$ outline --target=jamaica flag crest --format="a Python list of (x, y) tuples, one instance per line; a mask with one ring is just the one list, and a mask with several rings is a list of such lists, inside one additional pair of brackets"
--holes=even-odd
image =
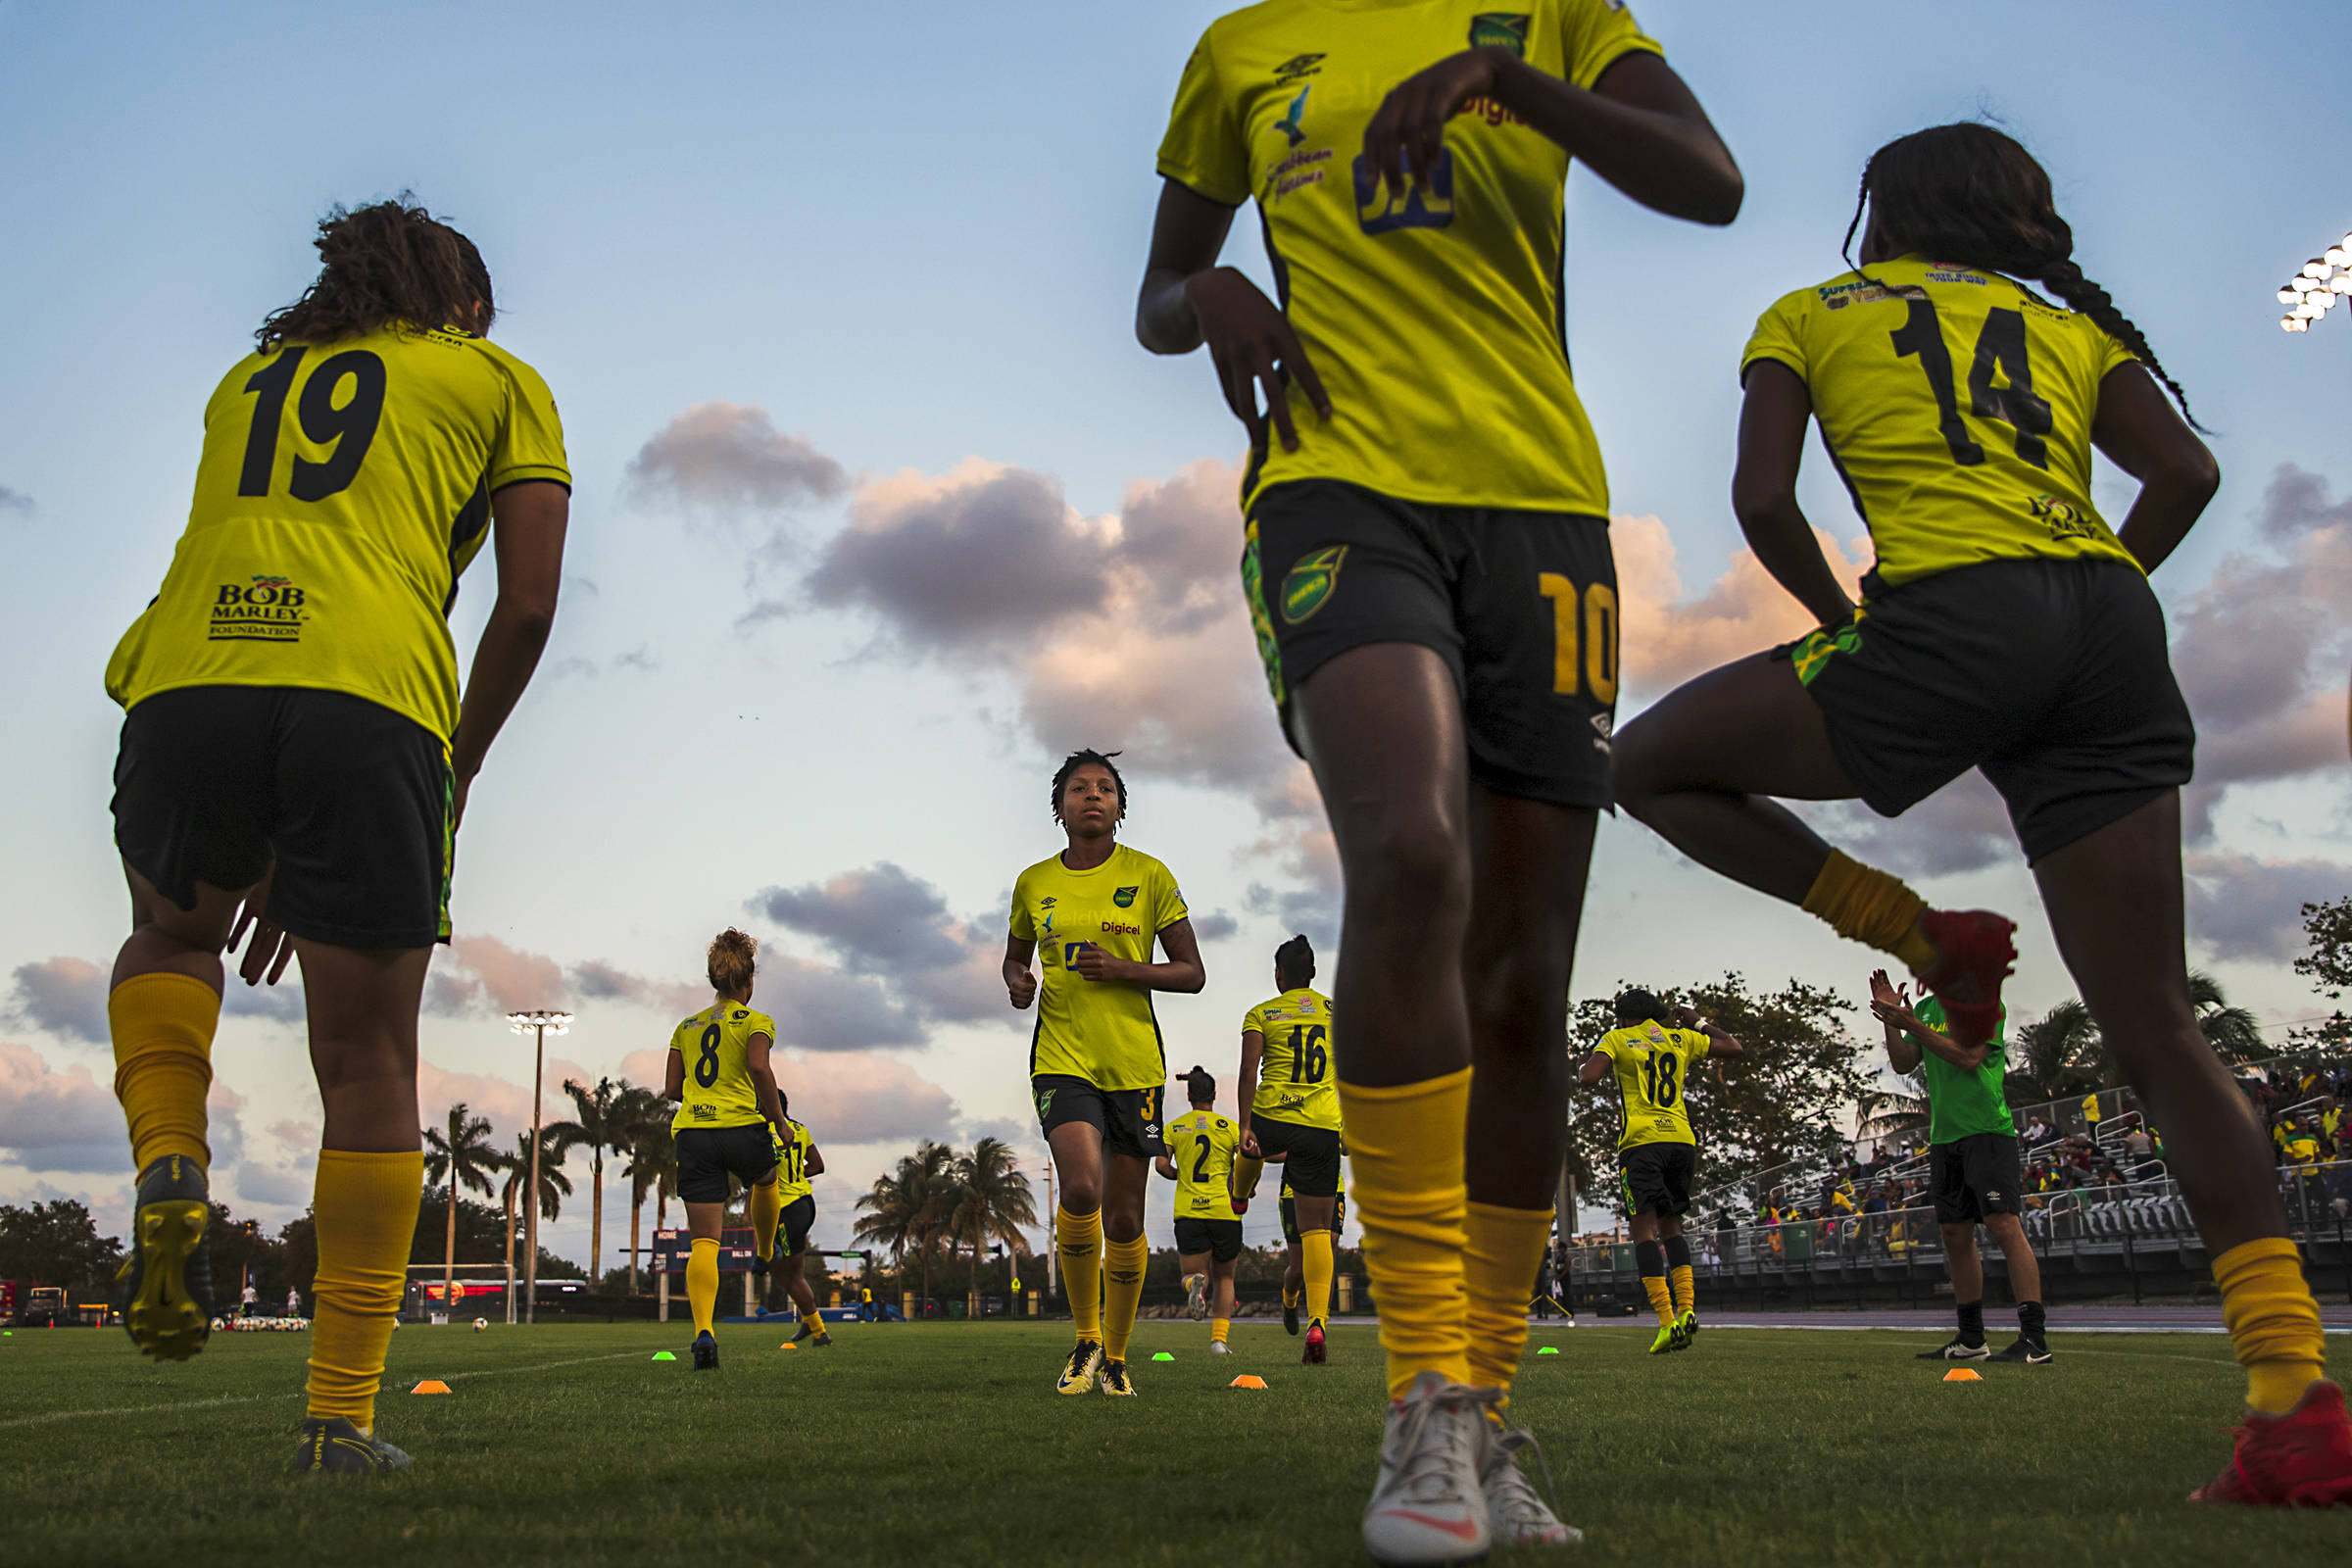
[(1526, 38), (1531, 21), (1531, 14), (1482, 13), (1473, 16), (1469, 31), (1468, 43), (1470, 48), (1501, 47), (1524, 59)]

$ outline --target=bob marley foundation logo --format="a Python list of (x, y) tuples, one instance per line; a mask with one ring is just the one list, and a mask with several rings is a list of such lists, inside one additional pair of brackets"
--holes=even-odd
[(307, 617), (305, 591), (286, 577), (256, 572), (247, 584), (221, 584), (209, 615), (208, 641), (242, 640), (286, 643), (298, 642)]

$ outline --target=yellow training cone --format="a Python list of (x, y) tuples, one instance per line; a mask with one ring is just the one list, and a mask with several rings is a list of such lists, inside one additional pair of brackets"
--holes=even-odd
[(1955, 1368), (1948, 1371), (1941, 1380), (1946, 1383), (1983, 1382), (1981, 1375), (1973, 1370), (1962, 1368)]
[(411, 1392), (416, 1395), (442, 1395), (452, 1393), (446, 1383), (439, 1380), (424, 1380), (416, 1386)]
[(1267, 1386), (1262, 1378), (1251, 1374), (1243, 1374), (1238, 1376), (1228, 1385), (1233, 1388), (1264, 1390)]

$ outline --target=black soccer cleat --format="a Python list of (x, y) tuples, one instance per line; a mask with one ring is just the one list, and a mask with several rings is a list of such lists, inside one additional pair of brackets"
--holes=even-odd
[(826, 1348), (832, 1346), (834, 1342), (828, 1330), (816, 1333), (812, 1342), (812, 1348)]
[(691, 1349), (694, 1369), (698, 1371), (718, 1369), (718, 1350), (713, 1336), (706, 1330), (692, 1343)]
[(1296, 1337), (1300, 1331), (1300, 1316), (1298, 1303), (1295, 1301), (1285, 1301), (1282, 1313), (1284, 1326), (1287, 1333)]
[(1992, 1359), (1992, 1353), (1987, 1344), (1981, 1340), (1972, 1343), (1956, 1334), (1953, 1339), (1937, 1348), (1917, 1353), (1917, 1359), (1964, 1361)]
[(186, 1360), (199, 1351), (209, 1338), (213, 1305), (206, 1239), (211, 1217), (208, 1177), (195, 1161), (182, 1155), (165, 1155), (151, 1162), (138, 1179), (130, 1250), (115, 1280), (123, 1289), (122, 1317), (126, 1331), (141, 1352), (161, 1360)]
[(350, 1421), (340, 1418), (315, 1418), (304, 1421), (298, 1443), (296, 1469), (299, 1474), (370, 1474), (408, 1468), (412, 1460), (406, 1452), (371, 1435), (362, 1434)]
[(2022, 1335), (2006, 1349), (1985, 1358), (1992, 1363), (2039, 1365), (2049, 1363), (2054, 1357), (2042, 1339)]
[(791, 1343), (798, 1344), (813, 1336), (817, 1336), (829, 1339), (829, 1335), (820, 1335), (820, 1331), (810, 1329), (807, 1324), (803, 1323), (798, 1327), (797, 1331), (792, 1337)]

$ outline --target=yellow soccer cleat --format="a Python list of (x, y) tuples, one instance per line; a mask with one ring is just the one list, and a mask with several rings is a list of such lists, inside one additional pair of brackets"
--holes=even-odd
[(1676, 1325), (1678, 1339), (1677, 1349), (1688, 1349), (1694, 1344), (1700, 1327), (1694, 1308), (1685, 1311)]
[(1123, 1360), (1104, 1360), (1102, 1365), (1099, 1383), (1100, 1392), (1107, 1396), (1130, 1397), (1137, 1396), (1137, 1392), (1128, 1374), (1127, 1363)]
[(1093, 1391), (1104, 1365), (1103, 1348), (1099, 1341), (1083, 1340), (1077, 1343), (1057, 1380), (1056, 1393), (1063, 1396), (1083, 1395)]
[(1684, 1344), (1679, 1324), (1661, 1325), (1646, 1352), (1651, 1355), (1663, 1355), (1681, 1349)]
[(153, 1161), (141, 1175), (137, 1191), (130, 1250), (115, 1279), (124, 1290), (122, 1314), (125, 1329), (141, 1352), (161, 1360), (186, 1360), (202, 1349), (210, 1334), (212, 1309), (209, 1260), (204, 1244), (211, 1216), (208, 1180), (195, 1161), (182, 1155), (167, 1155)]

